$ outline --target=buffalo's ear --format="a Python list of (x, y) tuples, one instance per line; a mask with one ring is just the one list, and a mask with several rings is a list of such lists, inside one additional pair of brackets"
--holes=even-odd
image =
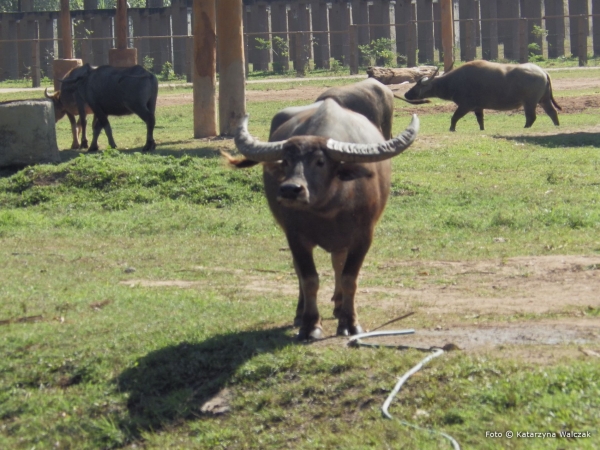
[(341, 163), (337, 169), (336, 176), (342, 181), (350, 181), (355, 180), (361, 178), (370, 178), (373, 176), (373, 172), (364, 166), (358, 164), (346, 163)]

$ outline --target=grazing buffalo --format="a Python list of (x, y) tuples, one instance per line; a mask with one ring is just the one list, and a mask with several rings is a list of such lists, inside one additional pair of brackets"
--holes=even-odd
[[(313, 250), (317, 245), (330, 253), (335, 274), (334, 303), (334, 315), (338, 320), (337, 335), (357, 334), (361, 332), (354, 304), (358, 274), (372, 241), (374, 228), (385, 206), (390, 188), (391, 158), (401, 153), (412, 144), (418, 132), (419, 122), (415, 115), (407, 129), (395, 138), (386, 140), (380, 129), (365, 116), (345, 107), (331, 97), (305, 107), (300, 107), (284, 121), (272, 127), (269, 142), (259, 142), (249, 134), (247, 116), (236, 132), (235, 141), (238, 149), (246, 159), (235, 159), (226, 155), (232, 164), (238, 167), (248, 167), (262, 162), (265, 193), (272, 213), (286, 235), (299, 281), (299, 297), (294, 324), (300, 326), (299, 341), (322, 338), (322, 328), (317, 303), (319, 280), (313, 257)], [(364, 84), (360, 83), (355, 95), (359, 96)], [(382, 105), (373, 103), (373, 110)]]
[(318, 97), (315, 103), (305, 106), (286, 108), (276, 114), (272, 120), (270, 133), (272, 133), (281, 125), (300, 112), (317, 108), (325, 99), (330, 98), (346, 108), (363, 115), (378, 127), (384, 137), (388, 139), (392, 139), (392, 125), (394, 109), (394, 95), (389, 88), (373, 78), (368, 79), (348, 86), (329, 88)]
[(458, 106), (452, 117), (450, 131), (455, 131), (456, 123), (469, 112), (474, 111), (481, 130), (484, 130), (484, 109), (501, 110), (512, 110), (524, 107), (526, 118), (525, 128), (530, 128), (536, 119), (536, 105), (540, 104), (556, 126), (560, 125), (555, 107), (562, 110), (553, 97), (550, 76), (542, 69), (531, 63), (515, 65), (494, 63), (482, 60), (469, 62), (439, 77), (434, 76), (421, 78), (405, 95), (405, 99), (410, 102), (435, 97), (455, 102)]
[[(53, 102), (55, 115), (55, 122), (57, 122), (66, 115), (70, 121), (73, 139), (71, 149), (79, 149), (80, 147), (78, 136), (81, 130), (81, 124), (80, 120), (75, 121), (75, 116), (79, 115), (77, 104), (74, 96), (72, 92), (63, 94), (59, 91), (55, 91), (52, 95), (48, 95), (48, 89), (46, 88), (44, 93), (46, 98)], [(92, 112), (86, 104), (86, 114), (91, 114)], [(87, 141), (84, 147), (87, 148)]]
[(93, 127), (93, 138), (88, 151), (94, 151), (98, 150), (97, 140), (101, 130), (105, 130), (110, 146), (114, 148), (116, 144), (113, 138), (108, 116), (113, 115), (119, 116), (132, 114), (136, 114), (146, 123), (147, 131), (146, 143), (142, 151), (154, 150), (155, 146), (153, 135), (155, 124), (155, 112), (158, 90), (158, 82), (155, 76), (139, 65), (125, 68), (118, 68), (110, 66), (101, 66), (93, 69), (88, 63), (72, 70), (62, 81), (61, 90), (61, 96), (73, 96), (76, 101), (82, 129), (82, 147), (87, 146), (85, 108), (87, 104), (94, 114)]

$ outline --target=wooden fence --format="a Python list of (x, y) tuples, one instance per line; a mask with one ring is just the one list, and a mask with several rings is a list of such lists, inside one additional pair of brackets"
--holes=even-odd
[[(391, 52), (400, 55), (394, 64), (411, 66), (442, 61), (440, 6), (437, 0), (381, 0), (315, 1), (278, 2), (248, 1), (244, 8), (245, 51), (248, 70), (295, 70), (302, 73), (307, 66), (329, 69), (333, 63), (348, 66), (356, 74), (360, 65), (369, 65), (359, 48), (379, 39), (386, 39)], [(466, 61), (478, 58), (526, 62), (533, 53), (546, 57), (575, 56), (581, 65), (587, 64), (588, 55), (600, 55), (600, 0), (453, 0), (455, 43), (455, 59)], [(170, 68), (178, 75), (190, 74), (192, 14), (188, 0), (172, 0), (169, 7), (133, 8), (128, 11), (129, 29), (129, 45), (138, 49), (138, 63), (151, 67), (156, 74)], [(17, 13), (0, 13), (0, 80), (30, 77), (35, 82), (41, 76), (52, 77), (52, 60), (62, 57), (60, 42), (62, 32), (58, 12), (21, 12)], [(70, 12), (75, 56), (95, 65), (108, 64), (108, 50), (114, 46), (114, 10), (89, 9)]]

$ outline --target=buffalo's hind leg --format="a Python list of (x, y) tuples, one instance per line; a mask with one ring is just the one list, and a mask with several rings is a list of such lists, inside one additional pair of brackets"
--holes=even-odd
[(483, 109), (476, 109), (474, 112), (476, 116), (481, 131), (485, 130), (484, 129), (484, 114)]
[(559, 126), (559, 121), (557, 112), (553, 106), (551, 100), (549, 99), (543, 99), (540, 103), (540, 104), (546, 113), (551, 119), (553, 122), (555, 126)]
[(355, 307), (355, 296), (357, 288), (357, 280), (360, 269), (370, 246), (370, 243), (364, 243), (350, 250), (348, 253), (341, 276), (342, 303), (337, 316), (338, 320), (337, 335), (344, 336), (360, 334), (364, 329), (359, 325)]
[(153, 131), (155, 127), (155, 116), (151, 102), (147, 105), (133, 105), (129, 108), (145, 122), (147, 129), (147, 138), (146, 143), (142, 150), (145, 152), (153, 150), (157, 147), (153, 138)]

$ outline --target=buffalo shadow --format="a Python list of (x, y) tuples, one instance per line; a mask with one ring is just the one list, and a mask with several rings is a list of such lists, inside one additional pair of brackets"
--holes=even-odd
[(494, 138), (498, 138), (517, 141), (541, 146), (549, 148), (582, 147), (600, 147), (600, 133), (580, 132), (573, 133), (561, 133), (550, 135), (526, 136), (528, 135), (514, 136), (494, 136)]
[(200, 342), (184, 342), (153, 351), (138, 359), (133, 367), (126, 369), (114, 379), (119, 391), (128, 393), (127, 405), (129, 416), (121, 421), (120, 427), (130, 439), (137, 440), (145, 430), (157, 431), (166, 427), (170, 424), (192, 419), (205, 415), (201, 410), (202, 405), (212, 398), (228, 385), (241, 365), (260, 353), (273, 352), (295, 343), (290, 326), (264, 330), (247, 331), (216, 335)]

